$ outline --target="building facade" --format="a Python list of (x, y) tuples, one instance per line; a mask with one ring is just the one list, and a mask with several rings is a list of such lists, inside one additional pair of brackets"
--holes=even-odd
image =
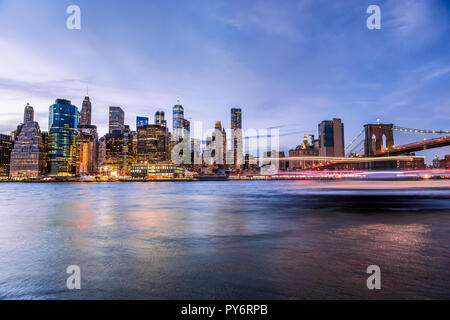
[(319, 155), (319, 149), (315, 146), (314, 137), (312, 136), (308, 137), (304, 134), (304, 138), (301, 144), (294, 149), (289, 150), (289, 158), (306, 158), (304, 159), (299, 159), (289, 160), (289, 170), (303, 170), (312, 168), (315, 165), (319, 163), (319, 161), (314, 159), (308, 159), (320, 156)]
[(11, 159), (10, 176), (14, 178), (18, 177), (25, 178), (37, 178), (45, 174), (45, 170), (46, 166), (45, 161), (45, 148), (43, 136), (38, 123), (34, 121), (34, 114), (33, 107), (28, 104), (26, 105), (24, 113), (24, 122), (21, 127), (19, 135), (14, 143), (14, 147), (11, 153)]
[(227, 167), (227, 138), (225, 128), (222, 128), (221, 121), (215, 121), (215, 128), (214, 132), (212, 136), (212, 142), (215, 146), (215, 150), (212, 150), (211, 156), (216, 158), (218, 160), (214, 164), (218, 169), (223, 169)]
[(89, 97), (87, 93), (82, 103), (82, 107), (80, 115), (79, 124), (79, 126), (89, 126), (91, 125), (92, 115), (92, 105)]
[(155, 124), (158, 125), (165, 127), (167, 127), (167, 123), (165, 119), (165, 115), (164, 111), (157, 111), (155, 114)]
[(132, 165), (131, 170), (131, 175), (133, 178), (150, 179), (166, 179), (171, 178), (169, 179), (180, 178), (185, 178), (187, 175), (186, 169), (182, 167), (166, 163), (164, 164), (136, 164)]
[(445, 157), (444, 158), (440, 160), (440, 168), (445, 169), (450, 169), (450, 155), (445, 155)]
[(31, 122), (35, 121), (34, 120), (34, 111), (33, 107), (29, 105), (29, 103), (28, 102), (25, 108), (24, 115), (24, 123)]
[(335, 118), (332, 120), (326, 120), (321, 122), (318, 127), (319, 133), (319, 155), (322, 157), (345, 157), (344, 148), (344, 125), (341, 121), (341, 119)]
[(136, 119), (136, 126), (137, 128), (140, 127), (144, 126), (149, 124), (149, 119), (148, 117), (144, 117), (138, 116)]
[(11, 155), (13, 144), (11, 136), (2, 134), (0, 134), (0, 177), (8, 177), (10, 172), (10, 167)]
[(137, 148), (136, 163), (141, 164), (151, 164), (170, 160), (169, 159), (169, 139), (166, 128), (162, 126), (158, 125), (146, 125), (138, 128), (137, 133)]
[(125, 119), (124, 112), (121, 108), (121, 107), (116, 106), (113, 106), (109, 107), (109, 133), (111, 134), (121, 132), (125, 129), (124, 120)]
[(101, 168), (106, 165), (106, 142), (105, 144), (106, 137), (104, 136), (98, 140), (97, 165), (99, 172)]
[(231, 137), (233, 156), (233, 166), (238, 172), (242, 168), (243, 162), (243, 155), (244, 147), (243, 143), (242, 122), (242, 110), (239, 108), (231, 108), (231, 127), (232, 131), (231, 132), (232, 136)]
[(76, 172), (77, 176), (91, 176), (97, 174), (97, 165), (98, 161), (97, 157), (98, 153), (98, 142), (97, 127), (92, 125), (84, 125), (78, 129), (77, 144), (77, 167)]
[(173, 107), (173, 134), (179, 137), (183, 137), (183, 132), (185, 125), (184, 113), (184, 109), (179, 100), (178, 100), (177, 104)]
[(122, 133), (115, 131), (117, 133), (110, 133), (105, 136), (105, 168), (106, 174), (111, 175), (119, 175), (124, 176), (129, 175), (131, 165), (134, 161), (133, 156), (133, 138), (128, 129), (124, 129)]
[(257, 173), (259, 170), (259, 166), (258, 161), (254, 156), (250, 154), (246, 154), (245, 157), (243, 168), (248, 173)]
[(48, 169), (51, 176), (70, 176), (76, 174), (76, 151), (77, 147), (76, 140), (77, 136), (78, 110), (76, 106), (72, 105), (69, 100), (61, 99), (57, 99), (55, 103), (50, 106), (49, 115), (49, 128), (47, 162)]

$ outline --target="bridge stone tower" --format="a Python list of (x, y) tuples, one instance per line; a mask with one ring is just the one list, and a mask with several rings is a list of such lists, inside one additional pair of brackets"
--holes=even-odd
[(365, 132), (365, 136), (364, 147), (365, 157), (369, 157), (373, 156), (375, 152), (381, 151), (394, 146), (393, 128), (393, 124), (364, 124)]

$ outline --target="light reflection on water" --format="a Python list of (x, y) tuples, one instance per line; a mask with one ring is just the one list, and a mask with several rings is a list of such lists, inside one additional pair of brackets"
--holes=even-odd
[[(232, 181), (225, 182), (176, 183), (32, 184), (0, 183), (0, 298), (49, 299), (262, 299), (337, 298), (450, 298), (450, 243), (450, 188), (431, 189), (446, 183), (413, 182), (403, 183), (341, 183)], [(382, 290), (377, 292), (367, 290), (365, 269), (372, 264), (380, 265), (382, 272)], [(66, 290), (66, 268), (70, 265), (80, 265), (82, 273), (82, 291)]]

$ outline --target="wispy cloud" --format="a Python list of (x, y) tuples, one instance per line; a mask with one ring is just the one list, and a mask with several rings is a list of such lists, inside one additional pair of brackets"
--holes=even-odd
[(427, 79), (431, 79), (443, 76), (450, 72), (450, 67), (444, 67), (432, 73), (427, 76)]

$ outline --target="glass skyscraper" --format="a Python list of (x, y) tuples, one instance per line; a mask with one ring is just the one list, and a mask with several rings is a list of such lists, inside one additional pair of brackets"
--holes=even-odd
[(109, 109), (109, 133), (116, 133), (123, 132), (124, 128), (124, 111), (119, 107), (115, 106), (111, 106)]
[(136, 126), (137, 128), (140, 127), (144, 126), (149, 124), (149, 118), (147, 117), (142, 117), (138, 116), (136, 119)]
[(180, 103), (179, 98), (177, 103), (173, 108), (173, 133), (179, 137), (183, 137), (183, 130), (185, 126), (184, 115), (184, 109)]
[(78, 107), (71, 105), (71, 101), (63, 99), (57, 99), (55, 104), (51, 105), (49, 111), (49, 130), (47, 162), (49, 174), (53, 176), (67, 176), (74, 175), (76, 171), (76, 152), (77, 146), (76, 142), (78, 118)]
[(158, 125), (165, 127), (167, 126), (166, 124), (165, 115), (164, 111), (157, 111), (155, 114), (155, 124)]

